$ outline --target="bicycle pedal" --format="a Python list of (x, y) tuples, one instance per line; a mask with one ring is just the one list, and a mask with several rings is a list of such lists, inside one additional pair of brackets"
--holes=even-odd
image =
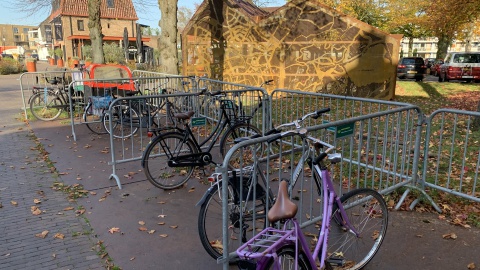
[(338, 266), (342, 267), (345, 266), (346, 262), (344, 258), (336, 257), (331, 257), (327, 259), (326, 258), (326, 262), (332, 265)]

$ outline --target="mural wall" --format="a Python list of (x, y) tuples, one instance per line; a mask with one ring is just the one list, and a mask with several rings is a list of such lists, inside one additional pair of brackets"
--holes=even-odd
[(394, 95), (400, 41), (393, 37), (367, 24), (338, 13), (315, 0), (294, 0), (275, 10), (261, 10), (249, 2), (234, 0), (205, 0), (183, 32), (183, 75), (209, 76), (216, 79), (255, 86), (268, 79), (274, 79), (278, 88), (373, 98), (391, 99)]

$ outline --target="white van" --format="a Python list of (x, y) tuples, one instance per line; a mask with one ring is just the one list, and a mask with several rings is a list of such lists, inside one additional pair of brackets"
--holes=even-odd
[(439, 78), (438, 81), (441, 82), (453, 80), (464, 80), (468, 82), (473, 80), (476, 82), (480, 82), (480, 52), (452, 52), (448, 53), (444, 61), (444, 64), (440, 66)]

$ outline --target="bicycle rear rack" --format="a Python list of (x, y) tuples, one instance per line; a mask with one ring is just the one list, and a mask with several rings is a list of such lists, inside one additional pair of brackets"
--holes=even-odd
[(292, 229), (288, 230), (281, 230), (269, 227), (268, 227), (241, 246), (237, 249), (237, 253), (240, 258), (248, 260), (251, 259), (257, 259), (263, 257), (272, 257), (273, 255), (272, 250), (279, 245), (284, 243), (286, 241), (295, 241), (297, 237), (293, 234), (296, 232)]

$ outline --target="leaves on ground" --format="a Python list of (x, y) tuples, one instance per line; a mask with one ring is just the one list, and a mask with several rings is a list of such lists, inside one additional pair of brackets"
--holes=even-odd
[(40, 233), (34, 235), (36, 236), (36, 237), (44, 239), (47, 235), (49, 232), (48, 230), (45, 230)]
[(120, 232), (120, 228), (116, 227), (113, 227), (108, 230), (110, 234), (111, 233), (112, 234)]
[(56, 233), (54, 236), (55, 239), (64, 239), (65, 237), (65, 235), (61, 233)]

